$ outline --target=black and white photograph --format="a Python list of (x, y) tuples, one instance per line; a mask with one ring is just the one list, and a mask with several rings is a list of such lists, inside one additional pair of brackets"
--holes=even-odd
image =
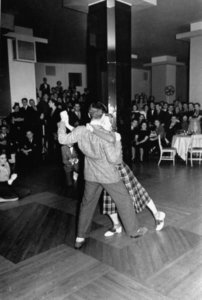
[(202, 300), (202, 0), (0, 0), (0, 300)]

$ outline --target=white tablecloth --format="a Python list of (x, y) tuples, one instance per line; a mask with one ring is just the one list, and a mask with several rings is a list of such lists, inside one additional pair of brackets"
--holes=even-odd
[[(172, 141), (172, 147), (176, 148), (177, 153), (185, 162), (189, 146), (190, 146), (191, 138), (191, 136), (181, 135), (174, 135)], [(195, 135), (194, 138), (194, 142), (193, 146), (196, 147), (202, 147), (201, 142), (201, 135)]]

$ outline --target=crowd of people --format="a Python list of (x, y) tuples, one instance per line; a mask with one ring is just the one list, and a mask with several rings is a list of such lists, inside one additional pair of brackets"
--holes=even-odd
[(200, 104), (191, 102), (187, 103), (175, 100), (171, 105), (164, 101), (156, 102), (153, 99), (149, 102), (141, 105), (138, 99), (132, 102), (131, 117), (132, 145), (132, 159), (142, 161), (147, 160), (151, 153), (159, 151), (158, 144), (158, 137), (160, 134), (162, 143), (164, 147), (171, 147), (172, 139), (175, 134), (183, 132), (187, 134), (197, 133), (200, 134), (201, 130), (202, 114), (200, 108)]
[[(63, 163), (67, 186), (72, 186), (74, 181), (73, 176), (77, 177), (78, 169), (78, 154), (79, 150), (72, 146), (61, 146), (58, 141), (58, 123), (61, 119), (60, 114), (63, 110), (69, 113), (69, 122), (73, 128), (89, 122), (88, 109), (92, 101), (89, 90), (85, 88), (83, 93), (78, 92), (74, 86), (64, 89), (61, 81), (57, 81), (55, 87), (50, 87), (45, 77), (43, 81), (36, 93), (36, 100), (24, 98), (21, 99), (13, 105), (11, 113), (5, 118), (1, 120), (0, 129), (0, 148), (1, 152), (6, 154), (12, 172), (19, 172), (24, 169), (34, 168), (42, 159), (50, 158), (58, 159)], [(131, 103), (131, 107), (132, 159), (142, 161), (147, 160), (152, 153), (158, 152), (158, 137), (160, 134), (163, 146), (170, 146), (174, 134), (181, 131), (191, 133), (201, 133), (201, 112), (199, 103), (189, 103), (181, 102), (177, 100), (170, 104), (164, 101), (156, 102), (153, 96), (146, 99), (145, 94), (140, 95), (135, 95), (135, 99)]]
[[(67, 155), (66, 147), (61, 147), (58, 142), (57, 133), (57, 125), (60, 120), (60, 112), (65, 110), (69, 112), (71, 124), (76, 127), (87, 122), (88, 116), (85, 110), (88, 105), (89, 95), (87, 88), (82, 95), (74, 88), (70, 87), (66, 90), (63, 89), (61, 81), (57, 81), (56, 86), (51, 89), (45, 77), (36, 95), (36, 99), (31, 99), (23, 98), (15, 102), (9, 115), (0, 120), (0, 149), (2, 157), (2, 162), (6, 160), (9, 165), (9, 172), (6, 171), (8, 177), (6, 183), (13, 174), (29, 171), (37, 166), (43, 159), (52, 160), (58, 160), (63, 162), (66, 176), (66, 182), (68, 186), (72, 184), (73, 169), (76, 169), (75, 158), (75, 152), (72, 151), (72, 147), (68, 147), (69, 151), (69, 155)], [(2, 202), (9, 200), (13, 201), (20, 198), (13, 193), (9, 192), (10, 188), (7, 183), (7, 189), (0, 189), (0, 197)], [(0, 177), (0, 182), (5, 182), (5, 176)], [(6, 168), (2, 163), (2, 168)]]
[(65, 110), (69, 112), (71, 125), (76, 126), (86, 123), (88, 118), (85, 109), (89, 100), (88, 97), (88, 92), (87, 88), (82, 95), (73, 88), (69, 88), (68, 90), (64, 90), (59, 80), (55, 88), (51, 88), (47, 82), (45, 77), (40, 87), (36, 100), (32, 99), (22, 98), (12, 106), (12, 111), (8, 116), (1, 120), (0, 129), (0, 147), (7, 155), (10, 161), (12, 160), (13, 168), (15, 163), (16, 168), (32, 167), (44, 157), (53, 157), (54, 155), (59, 156), (60, 150), (57, 138), (57, 125), (60, 120), (60, 112)]

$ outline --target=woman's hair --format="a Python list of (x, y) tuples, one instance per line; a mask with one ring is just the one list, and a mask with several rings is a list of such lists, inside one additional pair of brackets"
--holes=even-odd
[(115, 126), (116, 128), (114, 118), (112, 114), (106, 113), (108, 114), (104, 114), (101, 120), (101, 125), (105, 130), (105, 128), (107, 124), (106, 125), (106, 121), (108, 118), (112, 126), (112, 131), (116, 129)]

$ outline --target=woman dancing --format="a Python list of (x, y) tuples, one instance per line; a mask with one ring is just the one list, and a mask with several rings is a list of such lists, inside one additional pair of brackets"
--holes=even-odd
[[(156, 224), (156, 231), (160, 231), (164, 227), (165, 213), (161, 211), (158, 211), (154, 202), (150, 197), (147, 192), (144, 188), (139, 182), (132, 171), (127, 164), (122, 161), (119, 165), (116, 166), (119, 172), (120, 176), (128, 191), (131, 197), (136, 213), (139, 213), (146, 207), (151, 211), (155, 220)], [(118, 217), (117, 210), (114, 202), (105, 190), (104, 192), (103, 207), (103, 214), (108, 214), (112, 221), (113, 225), (112, 229), (107, 231), (104, 235), (107, 237), (112, 236), (116, 233), (122, 233), (122, 227)], [(113, 115), (105, 114), (102, 118), (101, 124), (102, 128), (102, 139), (103, 137), (103, 132), (105, 132), (105, 139), (111, 142), (111, 138), (113, 119)], [(97, 135), (100, 136), (99, 130), (88, 124), (87, 127)], [(114, 132), (115, 138), (120, 140), (120, 135), (116, 132)]]
[[(133, 202), (134, 208), (137, 213), (141, 212), (145, 207), (149, 208), (153, 215), (156, 223), (156, 230), (160, 232), (164, 226), (165, 213), (157, 210), (156, 206), (144, 188), (139, 182), (127, 164), (120, 160), (120, 164), (116, 166), (119, 172), (120, 177), (125, 185), (127, 190), (130, 195)], [(101, 138), (109, 142), (113, 142), (116, 140), (121, 140), (121, 137), (119, 133), (113, 131), (113, 116), (109, 114), (104, 114), (101, 120), (100, 127), (96, 126), (96, 128), (91, 125), (93, 124), (87, 124), (86, 127), (92, 132)], [(113, 228), (109, 230), (104, 234), (106, 238), (112, 236), (116, 233), (122, 233), (122, 226), (119, 220), (115, 203), (105, 190), (104, 192), (103, 207), (103, 214), (108, 214), (113, 224)], [(69, 124), (69, 120), (68, 116), (66, 112), (61, 112), (61, 119), (65, 122), (66, 126), (70, 131), (74, 128)]]

